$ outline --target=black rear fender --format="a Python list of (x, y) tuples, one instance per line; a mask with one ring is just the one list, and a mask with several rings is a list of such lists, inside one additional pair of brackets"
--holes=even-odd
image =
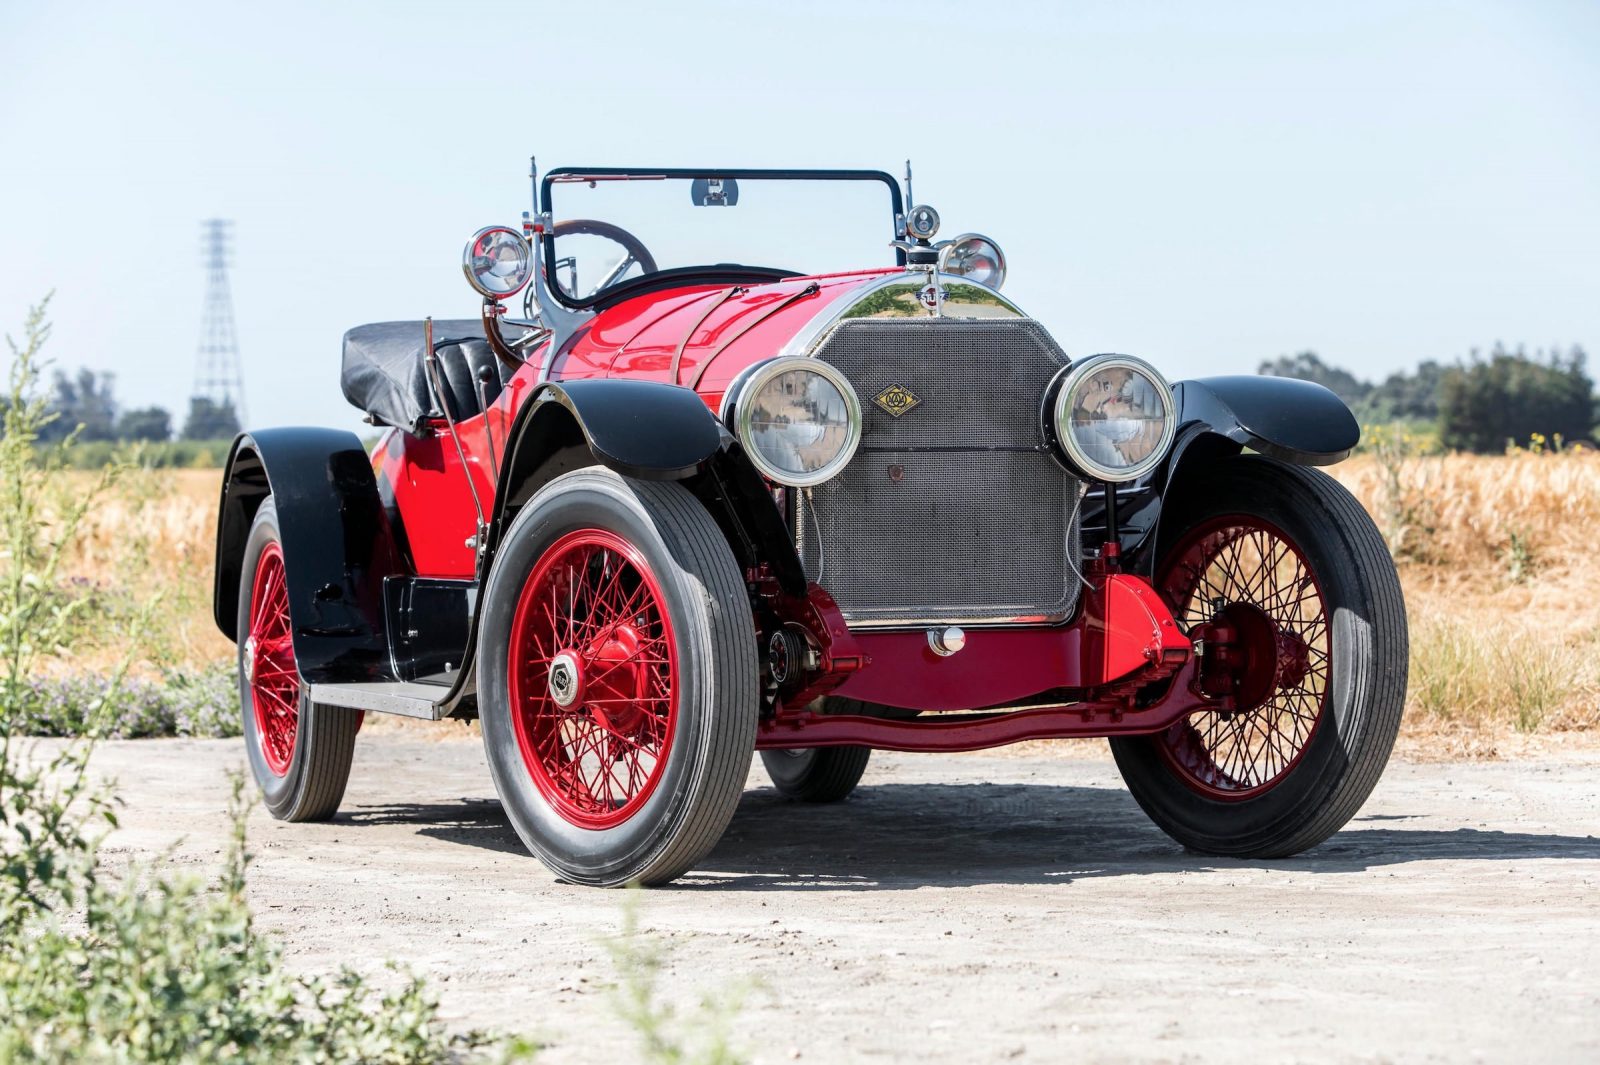
[(259, 507), (269, 495), (274, 499), (286, 571), (295, 654), (303, 680), (310, 682), (344, 682), (386, 678), (392, 672), (384, 625), (383, 580), (404, 571), (391, 525), (382, 505), (368, 455), (354, 433), (320, 428), (274, 428), (243, 434), (235, 440), (224, 469), (217, 535), (213, 615), (220, 630), (235, 641), (244, 545)]

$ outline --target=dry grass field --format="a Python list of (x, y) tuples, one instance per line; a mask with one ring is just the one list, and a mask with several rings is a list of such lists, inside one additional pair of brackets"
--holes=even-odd
[[(1364, 502), (1400, 558), (1411, 623), (1412, 653), (1411, 693), (1403, 743), (1412, 756), (1489, 757), (1516, 750), (1527, 738), (1600, 727), (1600, 566), (1590, 542), (1600, 524), (1600, 456), (1588, 453), (1421, 457), (1384, 449), (1334, 467), (1332, 472)], [(87, 665), (104, 666), (133, 651), (136, 671), (210, 666), (227, 660), (232, 650), (210, 621), (211, 563), (219, 473), (205, 470), (167, 470), (130, 473), (96, 513), (69, 573), (103, 591), (105, 631)], [(125, 622), (156, 596), (156, 608), (134, 633)], [(71, 474), (65, 488), (87, 485), (92, 474)]]

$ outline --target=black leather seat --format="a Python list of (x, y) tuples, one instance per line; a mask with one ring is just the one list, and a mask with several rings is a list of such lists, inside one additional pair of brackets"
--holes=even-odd
[(467, 320), (434, 321), (434, 348), (440, 364), (443, 396), (436, 399), (423, 355), (425, 328), (423, 322), (386, 322), (360, 326), (348, 331), (343, 338), (341, 386), (347, 400), (366, 414), (371, 423), (393, 425), (412, 433), (419, 433), (429, 419), (445, 416), (444, 402), (452, 419), (461, 422), (482, 413), (485, 401), (493, 403), (511, 372), (494, 354), (484, 336), (482, 322)]

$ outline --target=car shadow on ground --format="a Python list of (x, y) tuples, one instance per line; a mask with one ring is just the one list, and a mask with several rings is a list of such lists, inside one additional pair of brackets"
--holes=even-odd
[[(1305, 873), (1346, 873), (1411, 862), (1443, 860), (1600, 859), (1600, 838), (1471, 828), (1401, 827), (1412, 815), (1359, 815), (1346, 830), (1300, 857), (1269, 861), (1224, 859), (1188, 853), (1155, 828), (1123, 788), (1023, 784), (893, 783), (861, 786), (846, 802), (823, 806), (792, 803), (766, 787), (747, 791), (723, 839), (701, 866), (673, 886), (688, 890), (902, 890), (925, 886), (1067, 883), (1081, 878), (1256, 868)], [(453, 803), (356, 806), (339, 817), (351, 826), (413, 824), (423, 837), (506, 853), (526, 853), (496, 800), (476, 798)]]

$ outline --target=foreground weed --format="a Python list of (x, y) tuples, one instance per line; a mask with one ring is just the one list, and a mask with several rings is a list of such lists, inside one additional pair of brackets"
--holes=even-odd
[(1381, 494), (1375, 517), (1391, 552), (1397, 560), (1424, 560), (1429, 552), (1436, 519), (1429, 496), (1418, 478), (1420, 444), (1408, 429), (1401, 425), (1385, 426), (1368, 426), (1366, 434), (1368, 449), (1375, 458), (1380, 471)]
[(245, 896), (247, 863), (242, 776), (233, 777), (233, 841), (217, 884), (151, 867), (111, 876), (100, 859), (99, 840), (117, 822), (114, 790), (88, 780), (88, 757), (123, 694), (128, 658), (74, 711), (80, 736), (64, 744), (23, 746), (21, 736), (41, 710), (40, 667), (72, 655), (94, 601), (88, 587), (60, 580), (62, 562), (76, 547), (87, 515), (114, 481), (118, 471), (106, 471), (71, 498), (58, 491), (62, 454), (74, 446), (73, 436), (53, 451), (39, 447), (39, 430), (53, 418), (39, 394), (40, 353), (49, 334), (44, 303), (30, 311), (21, 344), (7, 337), (13, 356), (0, 445), (0, 752), (0, 1062), (437, 1062), (455, 1059), (483, 1044), (479, 1036), (446, 1037), (434, 1000), (419, 981), (399, 976), (384, 990), (349, 969), (330, 979), (287, 975), (277, 946), (256, 932)]
[(1534, 562), (1533, 555), (1527, 536), (1513, 529), (1508, 531), (1509, 544), (1505, 552), (1508, 579), (1514, 584), (1524, 583), (1532, 574)]
[(744, 1005), (743, 990), (702, 997), (694, 1014), (681, 1019), (674, 1007), (660, 1000), (660, 982), (669, 951), (665, 943), (641, 932), (638, 925), (639, 889), (629, 888), (624, 904), (620, 934), (604, 944), (619, 979), (611, 991), (616, 1012), (639, 1039), (642, 1061), (657, 1065), (741, 1065), (746, 1059), (736, 1052), (730, 1041), (730, 1027)]

